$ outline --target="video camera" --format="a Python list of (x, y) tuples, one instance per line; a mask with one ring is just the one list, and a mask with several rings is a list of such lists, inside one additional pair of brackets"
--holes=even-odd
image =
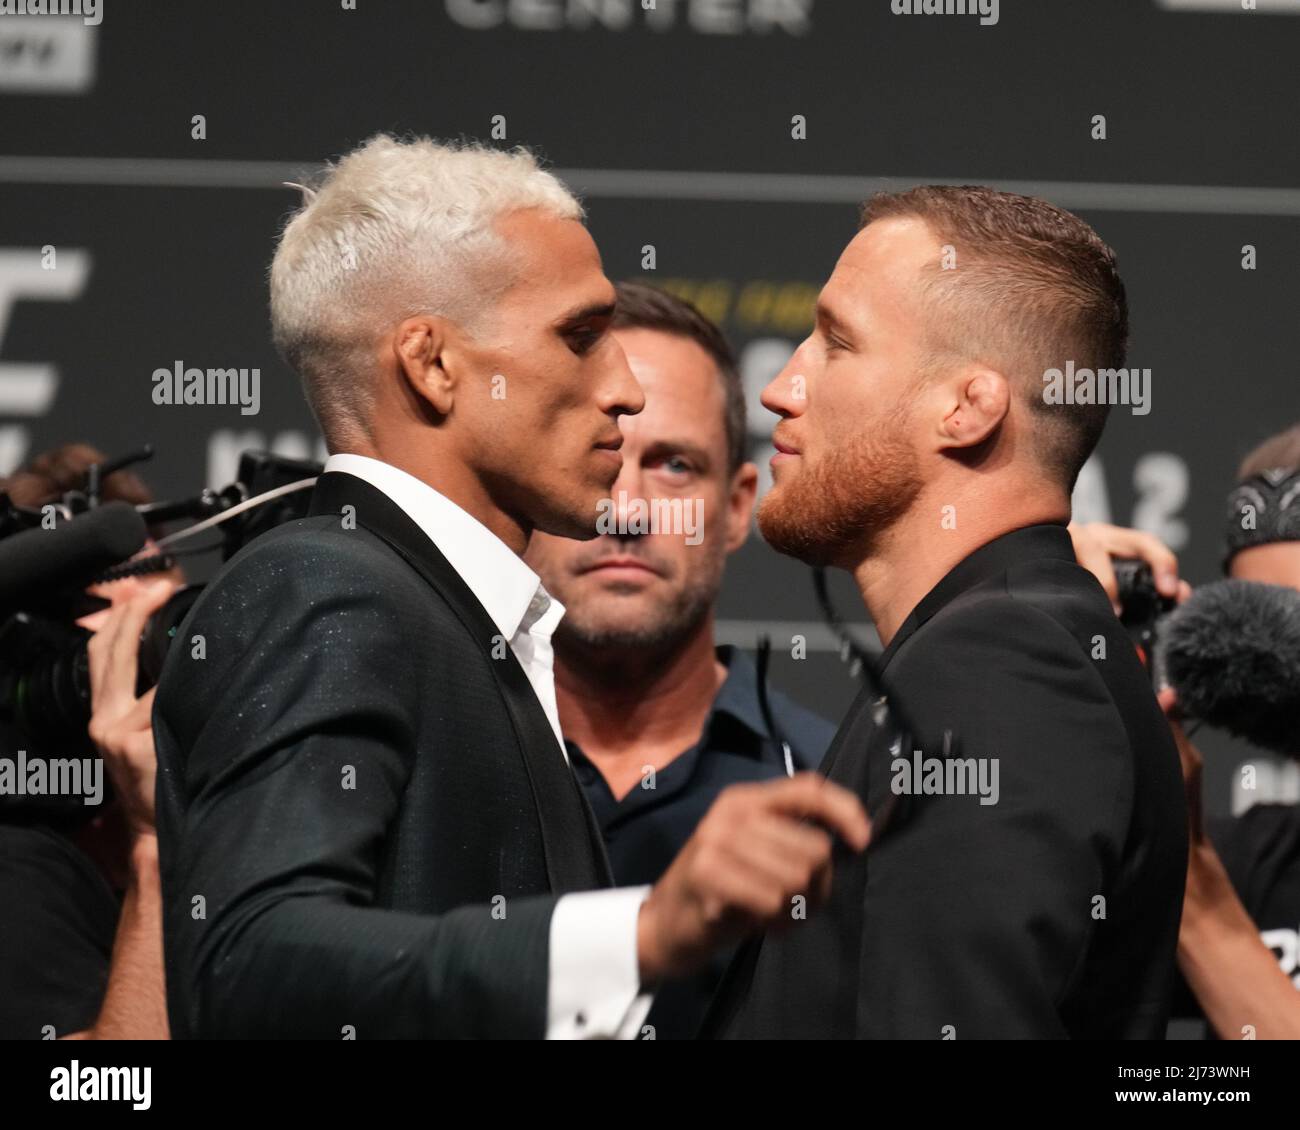
[[(172, 569), (179, 554), (220, 550), (223, 562), (263, 531), (307, 514), (311, 486), (322, 470), (321, 464), (250, 451), (240, 457), (237, 481), (220, 490), (207, 489), (192, 498), (134, 506), (123, 501), (100, 503), (99, 484), (111, 473), (153, 455), (147, 449), (88, 470), (85, 486), (37, 509), (21, 508), (0, 492), (0, 724), (33, 749), (58, 749), (60, 756), (95, 756), (87, 731), (91, 710), (91, 692), (86, 645), (92, 634), (75, 621), (109, 604), (87, 592), (88, 586)], [(204, 586), (195, 583), (177, 591), (148, 621), (140, 639), (138, 694), (156, 684), (172, 637)], [(185, 518), (192, 524), (156, 540), (154, 554), (138, 557), (152, 531)], [(179, 547), (207, 529), (219, 533), (220, 541), (193, 549)]]

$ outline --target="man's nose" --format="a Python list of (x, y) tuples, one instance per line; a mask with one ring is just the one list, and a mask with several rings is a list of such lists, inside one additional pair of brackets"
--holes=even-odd
[(803, 352), (802, 348), (794, 353), (787, 364), (762, 391), (760, 398), (762, 405), (770, 411), (782, 417), (793, 417), (802, 414), (807, 404), (807, 377), (800, 362)]
[(635, 415), (643, 410), (645, 403), (644, 392), (632, 371), (622, 347), (617, 340), (612, 340), (609, 352), (611, 358), (609, 371), (602, 382), (601, 407), (605, 413), (613, 416), (624, 415)]
[(612, 488), (612, 496), (620, 529), (628, 529), (633, 510), (643, 498), (645, 485), (639, 459), (633, 458), (625, 443), (623, 465)]

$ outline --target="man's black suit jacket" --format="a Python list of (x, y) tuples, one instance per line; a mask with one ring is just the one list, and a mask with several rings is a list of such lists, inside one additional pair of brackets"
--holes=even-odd
[(333, 472), (320, 477), (309, 517), (268, 532), (240, 551), (203, 594), (178, 633), (162, 675), (154, 713), (159, 769), (157, 793), (169, 1016), (175, 1037), (342, 1037), (349, 1025), (358, 1037), (541, 1037), (546, 1017), (549, 922), (557, 895), (608, 885), (608, 866), (595, 824), (524, 671), (469, 588), (412, 520), (382, 492), (355, 476)]
[(1164, 1033), (1186, 869), (1187, 819), (1177, 751), (1142, 666), (1097, 581), (1076, 563), (1068, 533), (1060, 526), (1033, 526), (999, 537), (962, 561), (917, 605), (883, 655), (883, 687), (927, 757), (977, 758), (998, 758), (1000, 797), (987, 807), (971, 795), (908, 795), (895, 792), (890, 730), (879, 724), (866, 691), (853, 706), (828, 752), (821, 772), (859, 793), (873, 817), (875, 840), (863, 855), (837, 863), (831, 900), (822, 910), (747, 944), (729, 971), (704, 1031), (730, 1037), (1001, 1038), (1157, 1038)]

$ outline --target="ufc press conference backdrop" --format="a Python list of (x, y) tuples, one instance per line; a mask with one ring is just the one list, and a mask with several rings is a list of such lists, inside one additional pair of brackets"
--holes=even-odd
[[(113, 455), (152, 441), (158, 452), (145, 477), (162, 497), (225, 484), (249, 445), (308, 456), (321, 449), (297, 382), (269, 344), (265, 276), (275, 237), (305, 172), (381, 129), (535, 146), (583, 197), (611, 278), (641, 276), (687, 295), (733, 335), (751, 394), (752, 451), (765, 471), (771, 419), (756, 397), (809, 327), (812, 298), (855, 228), (857, 204), (875, 188), (936, 181), (975, 182), (1040, 195), (1084, 215), (1118, 251), (1133, 310), (1132, 366), (1151, 370), (1147, 403), (1116, 407), (1099, 453), (1080, 482), (1075, 513), (1149, 529), (1177, 548), (1194, 583), (1217, 576), (1224, 495), (1241, 454), (1300, 415), (1300, 0), (541, 0), (117, 0), (61, 6), (81, 15), (40, 16), (41, 0), (0, 0), (0, 474), (51, 444), (85, 439)], [(733, 559), (722, 604), (721, 638), (748, 646), (765, 631), (776, 645), (775, 679), (809, 704), (838, 717), (856, 686), (817, 616), (807, 572), (754, 540)], [(233, 406), (155, 405), (153, 372), (178, 367), (257, 369), (257, 401)], [(1228, 807), (1235, 764), (1251, 752), (1202, 734), (1211, 755), (1212, 808)], [(1263, 773), (1263, 792), (1300, 800), (1300, 775), (1292, 765)], [(857, 596), (842, 582), (834, 590), (846, 616), (863, 619)], [(808, 658), (790, 657), (793, 636), (807, 638)]]

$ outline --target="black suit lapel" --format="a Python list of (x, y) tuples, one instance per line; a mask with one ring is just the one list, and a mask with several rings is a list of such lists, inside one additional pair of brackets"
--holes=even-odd
[(889, 787), (891, 758), (912, 744), (902, 711), (882, 692), (886, 686), (864, 686), (850, 707), (817, 772), (857, 794), (872, 820), (872, 841), (864, 854), (854, 854), (842, 845), (836, 847), (831, 904), (820, 909), (804, 930), (752, 937), (741, 946), (721, 982), (702, 1026), (701, 1038), (780, 1038), (791, 1034), (783, 1027), (799, 1008), (796, 999), (809, 969), (833, 969), (841, 987), (825, 1004), (825, 1012), (799, 1031), (802, 1036), (824, 1031), (846, 1039), (858, 1033), (858, 994), (864, 894), (872, 849), (905, 817), (905, 809)]
[[(611, 878), (602, 840), (581, 789), (558, 748), (556, 737), (526, 675), (507, 643), (499, 646), (490, 665), (505, 702), (532, 787), (541, 829), (546, 871), (554, 893), (610, 886)], [(440, 594), (475, 641), (491, 655), (499, 631), (463, 579), (413, 520), (387, 495), (361, 478), (341, 472), (328, 472), (317, 479), (310, 514), (340, 514), (345, 504), (355, 507), (356, 523), (385, 541)]]

